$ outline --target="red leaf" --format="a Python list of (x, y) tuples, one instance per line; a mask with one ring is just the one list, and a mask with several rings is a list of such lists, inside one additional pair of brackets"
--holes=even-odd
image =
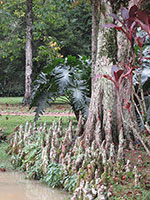
[(108, 78), (107, 79), (112, 81), (117, 89), (119, 89), (119, 84), (115, 81), (114, 80), (111, 76), (107, 75), (103, 75), (104, 78)]
[(105, 24), (101, 26), (103, 27), (101, 28), (114, 28), (119, 31), (122, 31), (126, 36), (130, 41), (132, 39), (129, 34), (130, 33), (128, 33), (120, 26), (113, 24)]
[(126, 178), (126, 176), (122, 176), (122, 178), (120, 179), (125, 180)]
[(111, 76), (107, 75), (103, 75), (103, 77), (109, 80), (110, 80), (115, 83), (115, 82)]
[(118, 31), (122, 31), (124, 34), (125, 32), (121, 26), (115, 26), (114, 29), (115, 27)]
[(15, 132), (19, 130), (19, 126), (15, 126), (17, 127), (13, 130)]
[(102, 28), (114, 28), (118, 30), (118, 31), (122, 31), (127, 37), (128, 39), (129, 36), (125, 34), (127, 34), (122, 27), (114, 24), (104, 24), (103, 26), (102, 24)]
[(148, 15), (145, 11), (143, 12), (139, 10), (138, 9), (136, 17), (143, 22), (148, 25), (149, 23), (149, 19)]
[(145, 57), (142, 59), (150, 60), (150, 57)]
[(119, 80), (124, 71), (125, 70), (117, 70), (119, 71), (114, 71), (114, 75), (116, 83), (117, 82), (119, 82)]
[(1, 172), (5, 172), (7, 170), (5, 168), (1, 168)]
[(145, 24), (140, 20), (139, 19), (135, 19), (136, 22), (140, 25), (142, 29), (148, 33), (150, 36), (150, 32), (149, 34), (150, 30), (150, 26)]
[(135, 5), (131, 7), (129, 11), (129, 14), (130, 18), (134, 18), (136, 15), (136, 11), (137, 13), (138, 7)]
[(137, 28), (137, 24), (134, 20), (133, 22), (133, 19), (129, 19), (128, 21), (128, 25), (130, 34), (134, 35), (132, 34), (135, 32)]

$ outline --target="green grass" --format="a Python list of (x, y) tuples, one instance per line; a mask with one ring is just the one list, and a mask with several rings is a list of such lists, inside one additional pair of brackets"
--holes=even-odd
[[(0, 97), (0, 104), (21, 104), (23, 99), (23, 97)], [(66, 97), (62, 96), (63, 97), (58, 97), (55, 102), (55, 103), (60, 104), (68, 102)]]
[[(2, 134), (6, 136), (8, 136), (13, 133), (15, 128), (20, 125), (25, 125), (26, 121), (28, 121), (31, 123), (35, 122), (34, 121), (34, 116), (23, 116), (1, 115), (0, 118), (0, 134)], [(0, 97), (0, 111), (9, 112), (25, 112), (26, 114), (29, 112), (27, 107), (22, 107), (22, 105), (21, 105), (23, 97)], [(9, 159), (5, 150), (6, 150), (8, 145), (7, 142), (1, 141), (0, 142), (0, 168), (4, 167), (5, 168), (8, 170), (13, 168), (12, 167), (9, 161)], [(57, 121), (59, 120), (59, 117), (43, 116), (41, 116), (38, 121), (38, 124), (46, 122), (48, 127), (49, 126), (50, 126), (54, 120)], [(68, 105), (62, 105), (56, 104), (56, 107), (49, 108), (48, 111), (53, 112), (64, 112), (68, 110), (68, 107), (64, 107)], [(69, 121), (72, 120), (73, 120), (76, 125), (76, 121), (75, 117), (62, 117), (63, 122), (63, 126), (68, 126)], [(58, 103), (60, 99), (57, 99), (57, 103)]]
[[(8, 115), (10, 116), (0, 116), (0, 128), (2, 129), (1, 131), (3, 134), (7, 136), (10, 135), (17, 126), (22, 124), (23, 125), (28, 121), (32, 123), (34, 122), (34, 116), (14, 116)], [(39, 118), (38, 123), (38, 124), (46, 122), (48, 126), (49, 125), (53, 123), (52, 122), (55, 120), (58, 121), (59, 117), (51, 117), (47, 116), (43, 116)], [(62, 117), (63, 123), (65, 125), (67, 125), (71, 119), (74, 120), (75, 123), (76, 121), (75, 117)]]
[[(0, 135), (1, 133), (7, 136), (10, 135), (17, 126), (22, 124), (23, 125), (28, 121), (32, 123), (34, 122), (34, 116), (23, 116), (1, 115), (0, 118)], [(7, 113), (16, 112), (22, 112), (28, 114), (29, 112), (33, 112), (34, 109), (33, 109), (29, 111), (28, 108), (29, 107), (24, 107), (21, 105), (23, 97), (0, 97), (0, 111), (9, 112)], [(70, 111), (70, 107), (67, 105), (61, 105), (57, 104), (60, 100), (63, 97), (61, 97), (57, 99), (57, 101), (56, 105), (53, 105), (46, 110), (46, 112), (66, 112)], [(53, 120), (54, 120), (58, 121), (59, 117), (43, 116), (41, 116), (38, 121), (38, 124), (45, 122), (49, 125), (50, 124), (51, 124)], [(68, 124), (68, 123), (72, 118), (75, 122), (76, 121), (74, 117), (62, 117), (64, 124)]]
[(5, 103), (10, 104), (21, 104), (23, 99), (23, 97), (0, 97), (0, 104), (7, 104)]

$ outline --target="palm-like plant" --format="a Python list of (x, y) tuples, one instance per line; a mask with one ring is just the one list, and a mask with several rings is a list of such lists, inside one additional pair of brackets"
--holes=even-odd
[(79, 56), (79, 60), (78, 58), (71, 56), (66, 57), (68, 58), (62, 59), (56, 59), (43, 70), (35, 81), (34, 84), (32, 96), (32, 100), (31, 107), (36, 107), (36, 111), (35, 120), (37, 120), (40, 114), (44, 113), (45, 108), (51, 105), (57, 98), (61, 96), (64, 101), (65, 98), (65, 103), (70, 104), (74, 112), (77, 119), (79, 118), (79, 112), (86, 118), (88, 114), (88, 110), (90, 101), (91, 90), (90, 92), (91, 84), (91, 60), (90, 60), (83, 56), (83, 57)]

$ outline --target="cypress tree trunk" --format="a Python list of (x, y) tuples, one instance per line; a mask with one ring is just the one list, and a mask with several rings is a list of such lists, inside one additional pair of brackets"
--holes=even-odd
[(94, 75), (92, 83), (93, 84), (91, 101), (89, 111), (89, 115), (86, 124), (84, 133), (86, 140), (91, 142), (96, 137), (98, 137), (98, 143), (101, 143), (103, 139), (106, 139), (107, 135), (110, 134), (114, 137), (116, 134), (116, 97), (114, 89), (112, 82), (102, 77), (104, 74), (111, 75), (111, 69), (113, 65), (114, 60), (117, 56), (116, 32), (109, 29), (103, 28), (102, 27), (103, 24), (110, 23), (112, 22), (112, 18), (108, 15), (113, 12), (111, 3), (105, 0), (102, 0), (100, 6), (99, 24), (98, 28), (97, 41), (97, 50), (95, 62)]
[[(92, 78), (92, 92), (91, 101), (90, 105), (88, 118), (85, 126), (84, 135), (85, 143), (90, 146), (93, 140), (99, 145), (110, 136), (113, 143), (118, 143), (120, 132), (123, 132), (123, 128), (125, 133), (129, 128), (128, 124), (124, 124), (121, 114), (120, 109), (122, 106), (123, 98), (126, 98), (125, 94), (128, 90), (128, 96), (130, 99), (130, 89), (128, 86), (124, 86), (123, 91), (120, 91), (120, 95), (116, 91), (116, 89), (111, 81), (103, 77), (103, 75), (107, 75), (112, 76), (112, 66), (118, 62), (127, 62), (127, 59), (130, 55), (130, 49), (127, 40), (122, 33), (116, 33), (113, 29), (102, 28), (102, 25), (110, 23), (114, 23), (112, 17), (108, 16), (112, 13), (119, 14), (121, 5), (114, 5), (114, 1), (101, 0), (100, 3), (99, 21), (98, 30), (97, 39), (93, 37), (97, 43), (96, 48), (91, 52), (96, 52), (96, 57), (92, 53), (93, 59), (93, 67), (92, 75), (94, 75)], [(139, 0), (130, 0), (125, 2), (122, 6), (130, 7), (134, 5), (140, 6), (143, 1)], [(124, 111), (126, 122), (130, 121), (128, 111)], [(96, 2), (97, 1), (93, 1), (93, 12), (95, 8)], [(122, 98), (120, 102), (119, 96)]]
[(31, 77), (32, 73), (32, 0), (27, 0), (27, 12), (26, 21), (27, 25), (26, 34), (26, 58), (25, 75), (25, 104), (28, 104), (31, 96), (31, 85), (32, 81)]

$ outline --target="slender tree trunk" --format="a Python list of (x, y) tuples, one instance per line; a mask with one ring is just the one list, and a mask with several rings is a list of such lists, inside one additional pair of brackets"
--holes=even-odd
[(27, 0), (27, 12), (26, 21), (27, 25), (26, 36), (26, 58), (25, 75), (25, 104), (29, 104), (29, 102), (31, 95), (31, 85), (32, 81), (31, 77), (32, 73), (32, 0)]
[(100, 14), (100, 1), (102, 0), (93, 0), (92, 3), (92, 77), (94, 77), (94, 73), (96, 61), (97, 49), (97, 39), (99, 26)]

